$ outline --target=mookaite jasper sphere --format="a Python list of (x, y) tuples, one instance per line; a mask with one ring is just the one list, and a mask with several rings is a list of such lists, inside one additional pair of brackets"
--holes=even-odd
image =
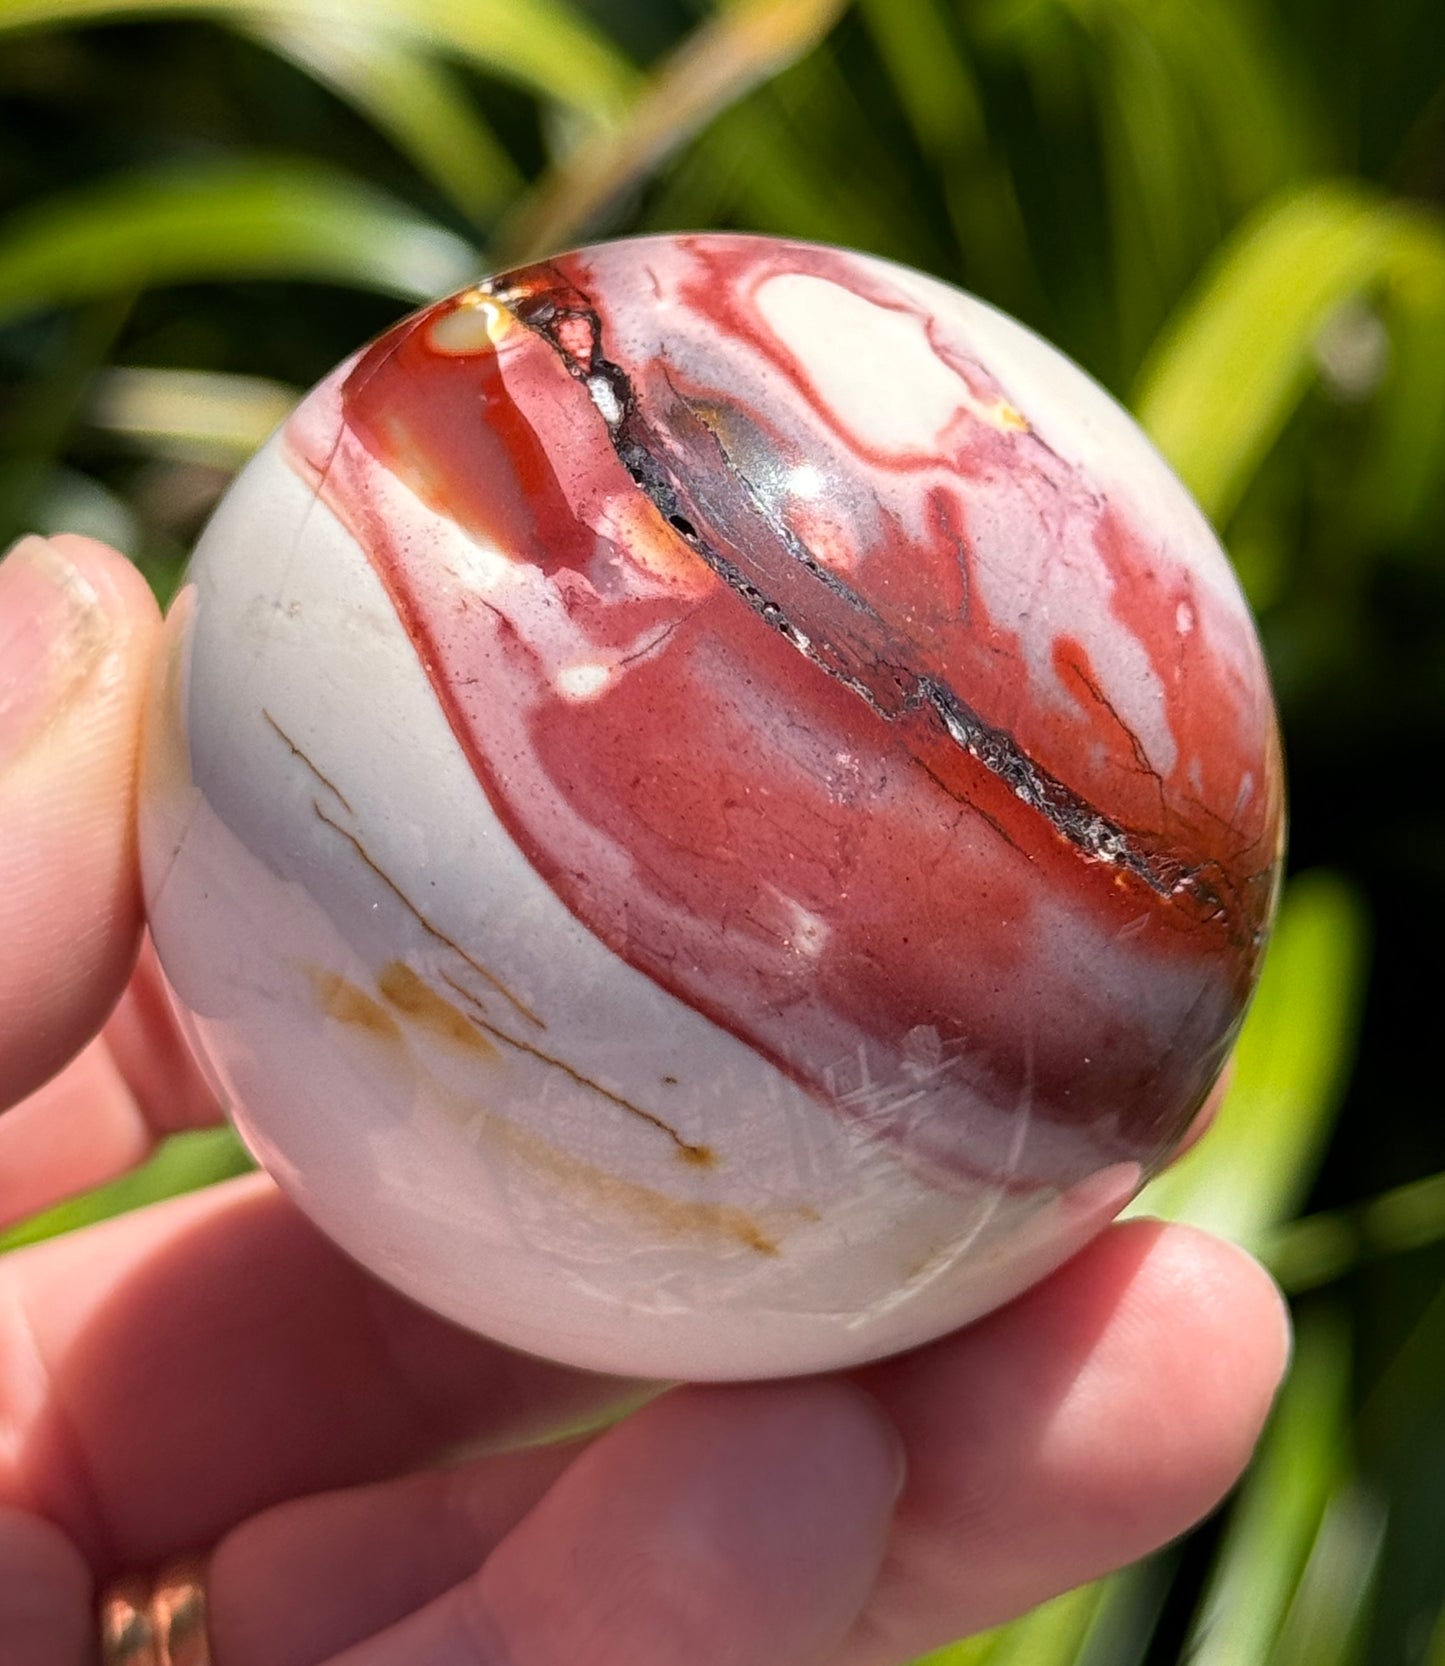
[(619, 241), (496, 277), (410, 317), (319, 386), (240, 477), (203, 537), (171, 619), (144, 780), (143, 848), (153, 933), (195, 1045), (257, 1156), (329, 1235), (379, 1274), (444, 1314), (519, 1347), (609, 1371), (703, 1378), (822, 1370), (919, 1343), (1006, 1300), (1082, 1246), (1168, 1154), (1214, 1083), (1250, 992), (1273, 899), (1281, 836), (1281, 773), (1270, 693), (1248, 611), (1207, 523), (1129, 419), (1082, 373), (1018, 324), (938, 282), (867, 257), (768, 239), (709, 235)]

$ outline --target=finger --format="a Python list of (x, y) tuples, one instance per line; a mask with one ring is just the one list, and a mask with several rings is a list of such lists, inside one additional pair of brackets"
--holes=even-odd
[(15, 1103), (48, 1079), (94, 1034), (123, 989), (137, 947), (141, 914), (133, 831), (134, 785), (142, 694), (158, 625), (157, 607), (139, 574), (117, 554), (86, 538), (24, 539), (0, 565), (0, 944), (0, 1107)]
[(333, 1658), (332, 1666), (462, 1666), (546, 1666), (562, 1660), (595, 1666), (811, 1666), (825, 1658), (852, 1625), (877, 1572), (903, 1470), (895, 1432), (866, 1395), (840, 1381), (815, 1381), (679, 1391), (652, 1405), (590, 1446), (471, 1579), (373, 1639)]
[(122, 1077), (104, 1040), (96, 1039), (60, 1073), (0, 1117), (0, 1227), (14, 1223), (66, 1197), (98, 1185), (142, 1161), (154, 1140), (132, 1092)]
[(883, 1576), (856, 1633), (831, 1666), (886, 1666), (1013, 1617), (1052, 1596), (1138, 1558), (1187, 1529), (1218, 1502), (1248, 1460), (1285, 1365), (1289, 1341), (1282, 1302), (1268, 1275), (1242, 1252), (1197, 1230), (1140, 1220), (1114, 1228), (1041, 1286), (966, 1332), (863, 1374), (862, 1380), (895, 1420), (909, 1451), (910, 1473)]
[(62, 1525), (102, 1573), (149, 1567), (178, 1552), (209, 1546), (241, 1519), (290, 1497), (371, 1481), (439, 1460), (460, 1442), (515, 1443), (640, 1397), (639, 1386), (552, 1366), (472, 1337), (383, 1287), (326, 1242), (263, 1177), (253, 1175), (13, 1253), (0, 1261), (0, 1501), (31, 1509)]
[(13, 1223), (69, 1197), (107, 1182), (146, 1159), (164, 1134), (217, 1123), (222, 1117), (221, 1105), (206, 1083), (174, 1019), (154, 949), (146, 937), (135, 971), (100, 1036), (55, 1076), (0, 1118), (0, 1227)]
[(91, 1574), (77, 1550), (55, 1526), (18, 1511), (0, 1507), (0, 1652), (6, 1666), (91, 1666)]
[(254, 1517), (224, 1539), (211, 1559), (208, 1580), (212, 1640), (221, 1666), (310, 1666), (396, 1623), (471, 1576), (577, 1455), (577, 1442), (486, 1458), (374, 1485), (297, 1500)]

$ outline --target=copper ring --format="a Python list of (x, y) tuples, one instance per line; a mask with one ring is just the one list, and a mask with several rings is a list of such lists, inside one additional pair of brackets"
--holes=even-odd
[(129, 1577), (114, 1582), (102, 1597), (99, 1614), (101, 1666), (211, 1666), (206, 1615), (205, 1564), (201, 1558), (187, 1557), (166, 1565), (153, 1578)]

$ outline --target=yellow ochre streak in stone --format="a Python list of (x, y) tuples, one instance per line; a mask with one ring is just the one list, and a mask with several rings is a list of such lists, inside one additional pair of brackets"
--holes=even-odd
[(310, 980), (323, 1013), (329, 1018), (348, 1027), (359, 1029), (388, 1042), (404, 1043), (399, 1025), (380, 1003), (341, 975), (318, 967), (306, 966), (305, 970)]
[(413, 969), (401, 962), (392, 962), (383, 969), (378, 979), (378, 989), (386, 1002), (420, 1028), (460, 1048), (491, 1060), (499, 1058), (499, 1050), (462, 1011), (431, 988)]
[[(684, 1238), (731, 1241), (762, 1256), (775, 1257), (781, 1253), (777, 1236), (740, 1206), (719, 1202), (681, 1199), (614, 1173), (565, 1151), (517, 1124), (447, 1090), (432, 1077), (433, 1091), (454, 1103), (456, 1113), (494, 1149), (526, 1165), (596, 1211), (623, 1216), (661, 1240)], [(406, 1041), (399, 1019), (470, 1052), (496, 1059), (500, 1052), (468, 1016), (436, 992), (410, 966), (394, 961), (378, 977), (379, 1001), (336, 972), (304, 966), (325, 1016), (405, 1049)], [(785, 1212), (796, 1221), (815, 1222), (818, 1212), (805, 1205)], [(716, 1162), (709, 1148), (697, 1147), (689, 1159), (700, 1167)]]
[(731, 1240), (763, 1256), (779, 1256), (779, 1244), (747, 1211), (735, 1205), (678, 1199), (637, 1182), (622, 1177), (564, 1151), (527, 1130), (492, 1113), (473, 1108), (474, 1125), (485, 1140), (594, 1205), (648, 1227), (663, 1239), (686, 1237)]

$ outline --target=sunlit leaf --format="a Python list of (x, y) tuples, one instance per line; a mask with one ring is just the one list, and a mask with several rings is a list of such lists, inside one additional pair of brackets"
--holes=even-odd
[(1316, 871), (1297, 878), (1287, 890), (1258, 991), (1236, 1053), (1234, 1076), (1214, 1127), (1190, 1152), (1143, 1191), (1134, 1211), (1187, 1219), (1255, 1247), (1263, 1244), (1270, 1228), (1293, 1212), (1305, 1195), (1332, 1124), (1352, 1058), (1366, 963), (1366, 927), (1359, 899), (1339, 877)]
[(644, 177), (718, 113), (815, 46), (831, 28), (847, 0), (740, 0), (701, 23), (664, 62), (612, 133), (575, 148), (542, 182), (498, 235), (495, 247), (498, 264), (513, 264), (577, 240), (613, 199)]
[(1381, 1503), (1362, 1487), (1346, 1485), (1332, 1493), (1304, 1570), (1267, 1664), (1272, 1666), (1363, 1666), (1366, 1624), (1384, 1543), (1386, 1516)]
[(995, 1666), (996, 1649), (1003, 1633), (1002, 1629), (964, 1640), (930, 1653), (914, 1662), (912, 1666)]
[(1075, 1590), (1046, 1604), (1014, 1622), (926, 1656), (914, 1666), (1073, 1666), (1101, 1597), (1101, 1587), (1094, 1585)]
[(1328, 1314), (1315, 1313), (1301, 1326), (1292, 1370), (1252, 1470), (1234, 1506), (1185, 1656), (1193, 1666), (1268, 1666), (1332, 1501), (1338, 1496), (1347, 1474), (1349, 1354), (1349, 1333)]
[(246, 32), (330, 87), (377, 127), (474, 222), (485, 223), (521, 188), (520, 172), (479, 113), (476, 103), (448, 65), (389, 32), (380, 31), (357, 21), (341, 22), (298, 16), (259, 21)]
[(1135, 398), (1140, 419), (1217, 524), (1225, 521), (1314, 375), (1313, 348), (1320, 331), (1336, 310), (1360, 292), (1397, 274), (1445, 269), (1445, 232), (1438, 217), (1344, 184), (1323, 184), (1295, 191), (1271, 203), (1233, 239), (1151, 353)]
[[(368, 0), (364, 18), (369, 29), (392, 30), (411, 41), (457, 56), (487, 71), (506, 76), (560, 103), (606, 120), (627, 96), (637, 73), (618, 51), (565, 0)], [(187, 16), (286, 23), (295, 21), (316, 29), (354, 27), (358, 11), (356, 0), (0, 0), (0, 32), (25, 28), (128, 19)]]
[(1139, 1659), (1158, 1601), (1158, 1582), (1154, 1568), (1145, 1565), (1071, 1591), (1011, 1623), (940, 1649), (915, 1662), (913, 1666), (1094, 1666), (1095, 1662), (1116, 1666), (1130, 1666)]
[(204, 371), (140, 368), (111, 368), (96, 378), (87, 413), (93, 426), (133, 441), (158, 455), (234, 468), (246, 460), (284, 419), (299, 396), (299, 390), (264, 378)]
[(1093, 1584), (1065, 1594), (1006, 1627), (998, 1635), (995, 1650), (988, 1658), (990, 1666), (1073, 1666), (1101, 1603), (1104, 1589), (1103, 1584)]
[(115, 176), (94, 187), (56, 196), (0, 226), (0, 321), (35, 310), (160, 284), (245, 278), (309, 279), (366, 288), (414, 302), (458, 286), (477, 271), (480, 258), (465, 241), (370, 187), (315, 165), (291, 161), (245, 160), (169, 167)]

